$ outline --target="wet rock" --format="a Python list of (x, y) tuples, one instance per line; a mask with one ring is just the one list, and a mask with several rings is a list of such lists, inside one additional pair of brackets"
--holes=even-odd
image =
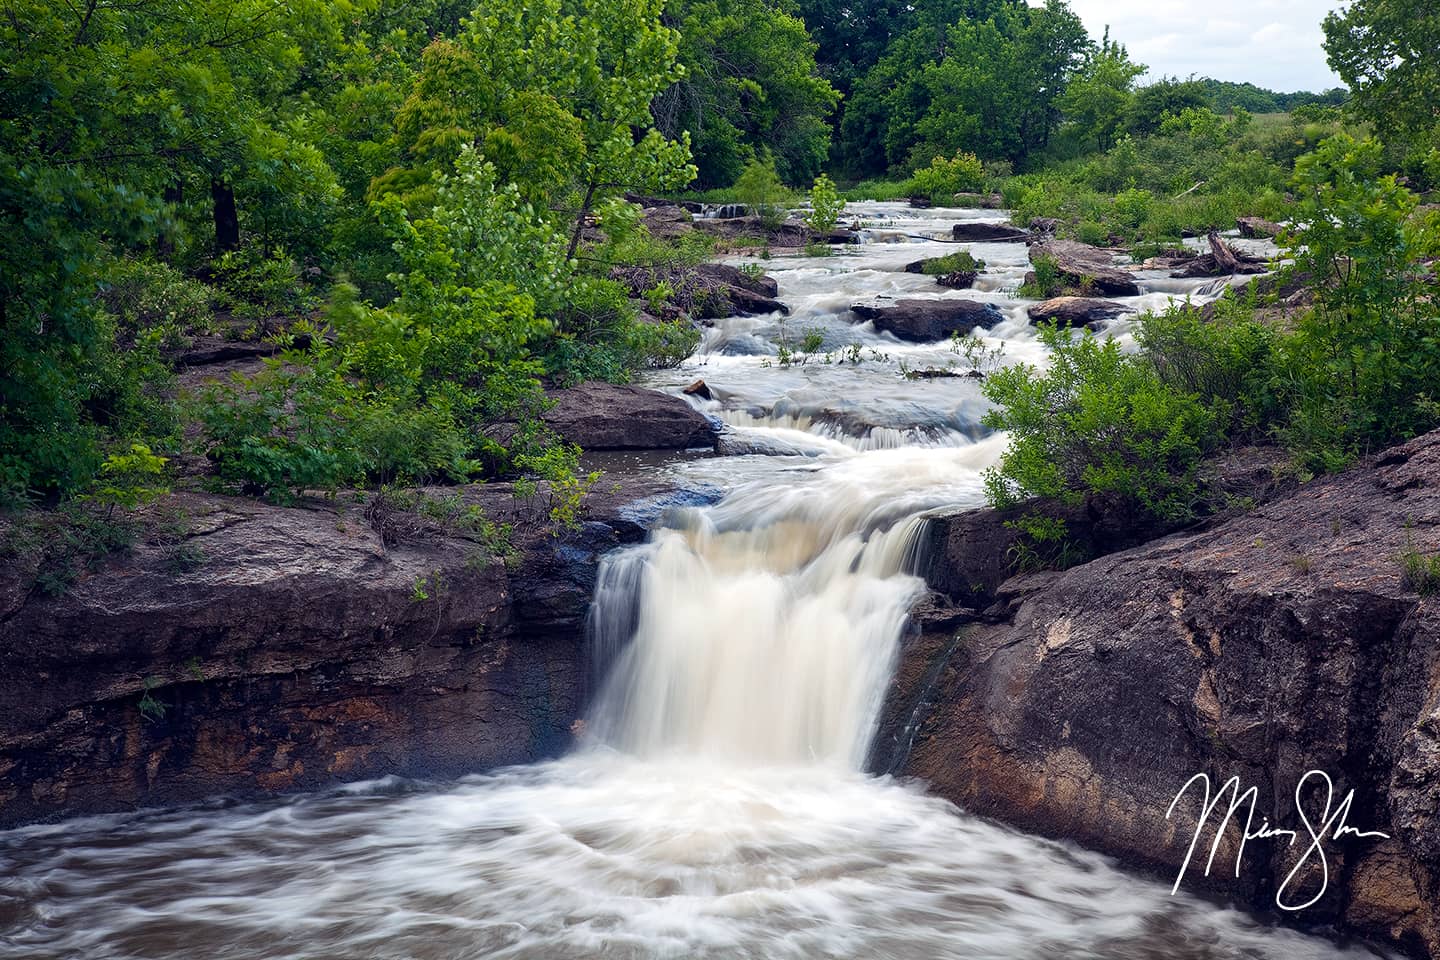
[[(931, 559), (931, 584), (968, 607), (995, 601), (968, 622), (919, 628), (928, 637), (908, 643), (897, 677), (912, 678), (892, 699), (923, 706), (876, 739), (908, 748), (897, 772), (926, 779), (934, 790), (976, 814), (1104, 851), (1173, 880), (1183, 862), (1200, 811), (1188, 800), (1167, 820), (1170, 803), (1189, 778), (1204, 771), (1219, 784), (1233, 775), (1259, 790), (1255, 820), (1303, 831), (1293, 793), (1308, 770), (1326, 771), (1343, 793), (1356, 791), (1349, 824), (1393, 837), (1326, 842), (1330, 889), (1304, 916), (1354, 933), (1397, 941), (1424, 956), (1440, 953), (1440, 816), (1440, 602), (1406, 585), (1397, 557), (1407, 549), (1440, 554), (1440, 436), (1437, 430), (1344, 475), (1311, 482), (1253, 509), (1058, 572), (1022, 575), (991, 587), (986, 574), (1006, 546), (1004, 523), (978, 513), (956, 523), (932, 549), (934, 557), (975, 555), (969, 567)], [(1232, 824), (1210, 878), (1194, 865), (1182, 884), (1268, 909), (1300, 851), (1281, 842), (1251, 841), (1234, 876), (1239, 829)], [(1324, 795), (1305, 800), (1316, 817)]]
[(1032, 323), (1057, 321), (1066, 326), (1079, 327), (1115, 318), (1129, 311), (1125, 306), (1114, 301), (1067, 296), (1062, 296), (1034, 305), (1027, 311)]
[(1030, 232), (1006, 223), (991, 223), (975, 221), (969, 221), (954, 224), (952, 228), (953, 240), (965, 242), (1023, 242), (1031, 238)]
[(712, 394), (710, 389), (703, 379), (698, 379), (682, 390), (683, 394), (691, 396), (697, 396), (703, 399), (708, 400), (713, 399)]
[(1113, 254), (1095, 247), (1075, 241), (1049, 239), (1032, 244), (1029, 249), (1029, 259), (1033, 264), (1042, 258), (1052, 259), (1067, 286), (1091, 290), (1112, 296), (1137, 296), (1141, 292), (1133, 276), (1116, 265)]
[(1242, 217), (1237, 220), (1237, 227), (1242, 237), (1249, 238), (1263, 238), (1267, 239), (1277, 237), (1283, 229), (1282, 225), (1257, 217)]
[(646, 525), (625, 514), (632, 504), (674, 493), (660, 481), (609, 478), (587, 500), (579, 530), (551, 529), (544, 484), (532, 500), (517, 500), (506, 483), (429, 491), (437, 501), (453, 497), (512, 527), (510, 563), (495, 555), (493, 542), (369, 494), (363, 503), (348, 495), (286, 507), (208, 494), (174, 494), (147, 508), (148, 525), (130, 554), (112, 556), (55, 598), (33, 587), (34, 566), (18, 560), (0, 568), (0, 825), (217, 795), (267, 795), (386, 775), (444, 777), (558, 755), (572, 744), (570, 728), (582, 710), (588, 659), (580, 639), (600, 553), (646, 535)]
[(775, 298), (778, 294), (778, 282), (772, 277), (764, 275), (757, 276), (730, 265), (715, 263), (705, 263), (694, 268), (699, 275), (713, 279), (729, 286), (737, 287), (768, 298)]
[(959, 298), (938, 300), (909, 299), (873, 305), (854, 305), (851, 309), (859, 318), (871, 321), (878, 331), (889, 332), (902, 339), (914, 342), (932, 342), (946, 339), (956, 332), (967, 333), (976, 327), (988, 329), (1003, 321), (1004, 315), (992, 304)]
[(937, 285), (952, 289), (968, 289), (972, 288), (978, 276), (976, 271), (959, 270), (937, 276), (936, 281)]
[(572, 388), (549, 392), (554, 405), (542, 418), (566, 440), (588, 450), (684, 449), (715, 446), (715, 431), (709, 420), (680, 398), (632, 385), (618, 385), (600, 382), (588, 382)]

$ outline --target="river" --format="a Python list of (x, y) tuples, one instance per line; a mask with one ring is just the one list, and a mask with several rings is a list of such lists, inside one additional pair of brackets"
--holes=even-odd
[[(713, 506), (672, 511), (648, 542), (605, 559), (590, 624), (594, 654), (605, 677), (576, 752), (559, 760), (436, 785), (388, 780), (260, 804), (222, 802), (28, 827), (0, 834), (0, 957), (256, 960), (280, 958), (852, 958), (868, 960), (1067, 958), (1323, 958), (1376, 955), (1281, 929), (1124, 872), (1102, 857), (975, 819), (916, 784), (861, 772), (908, 608), (924, 584), (910, 573), (926, 511), (983, 503), (981, 472), (1001, 455), (1004, 440), (981, 429), (985, 403), (974, 378), (904, 379), (902, 371), (967, 365), (949, 344), (905, 345), (846, 319), (850, 303), (885, 296), (971, 296), (997, 303), (1008, 318), (985, 337), (1006, 362), (1043, 362), (1043, 350), (1013, 293), (1026, 268), (1023, 244), (976, 244), (970, 249), (989, 265), (973, 292), (941, 291), (930, 278), (901, 272), (904, 262), (957, 249), (937, 241), (958, 218), (996, 219), (993, 211), (923, 210), (873, 202), (850, 207), (867, 224), (866, 243), (833, 257), (769, 260), (791, 317), (720, 320), (682, 368), (653, 375), (649, 385), (673, 392), (704, 376), (715, 397), (699, 406), (728, 424), (724, 457), (682, 458), (661, 467), (683, 483), (724, 492)], [(1136, 307), (1161, 307), (1171, 295), (1211, 294), (1215, 285), (1145, 276)], [(808, 336), (820, 344), (800, 362), (780, 363), (780, 345), (793, 350)]]

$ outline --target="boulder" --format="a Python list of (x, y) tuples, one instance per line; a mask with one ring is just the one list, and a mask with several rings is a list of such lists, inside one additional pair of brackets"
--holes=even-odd
[(713, 279), (728, 286), (737, 287), (767, 298), (775, 298), (778, 294), (778, 283), (774, 278), (766, 275), (757, 276), (730, 265), (717, 263), (705, 263), (694, 268), (695, 272), (701, 276)]
[(1282, 225), (1257, 217), (1242, 217), (1237, 220), (1237, 227), (1242, 237), (1254, 239), (1258, 238), (1267, 239), (1277, 237), (1283, 229)]
[(713, 319), (739, 315), (760, 315), (777, 312), (789, 313), (788, 306), (773, 298), (779, 290), (775, 280), (767, 276), (753, 276), (732, 266), (720, 264), (703, 264), (695, 267), (663, 267), (629, 266), (611, 268), (610, 277), (628, 288), (632, 297), (643, 298), (659, 284), (667, 284), (672, 291), (662, 311), (664, 319), (677, 319), (685, 315), (701, 319)]
[(1033, 263), (1045, 257), (1053, 261), (1066, 285), (1082, 289), (1089, 289), (1112, 296), (1137, 296), (1141, 292), (1133, 276), (1116, 265), (1113, 254), (1095, 247), (1075, 241), (1049, 239), (1032, 244), (1029, 249), (1029, 259)]
[(851, 309), (860, 318), (871, 321), (878, 331), (889, 332), (901, 339), (913, 342), (933, 342), (946, 339), (956, 332), (967, 333), (976, 327), (988, 329), (1003, 321), (1004, 315), (992, 304), (959, 298), (953, 299), (909, 299), (874, 305), (854, 305)]
[[(1208, 773), (1216, 790), (1232, 775), (1257, 790), (1255, 822), (1304, 832), (1295, 798), (1298, 783), (1313, 769), (1334, 778), (1336, 804), (1353, 789), (1348, 825), (1391, 837), (1324, 839), (1330, 886), (1300, 920), (1402, 945), (1421, 956), (1440, 956), (1440, 683), (1440, 601), (1406, 580), (1403, 554), (1440, 555), (1440, 436), (1440, 430), (1393, 449), (1345, 475), (1310, 482), (1253, 508), (1058, 572), (1024, 574), (995, 585), (1001, 555), (1014, 556), (1002, 518), (975, 513), (931, 542), (927, 578), (953, 601), (983, 614), (917, 608), (915, 630), (902, 652), (872, 766), (926, 780), (934, 791), (978, 815), (1099, 850), (1174, 880), (1201, 818), (1194, 791), (1166, 818), (1172, 802), (1192, 776)], [(1305, 845), (1252, 838), (1239, 858), (1239, 828), (1232, 822), (1208, 878), (1202, 868), (1218, 815), (1180, 886), (1276, 912), (1275, 896)], [(1291, 905), (1319, 889), (1314, 862), (1290, 893)], [(1323, 789), (1302, 796), (1313, 823), (1325, 801)]]
[(632, 385), (618, 385), (601, 382), (587, 382), (574, 387), (548, 393), (554, 404), (542, 418), (566, 440), (586, 450), (676, 450), (714, 446), (716, 431), (709, 420), (680, 398)]
[(953, 224), (952, 235), (954, 240), (964, 242), (1023, 242), (1031, 238), (1030, 232), (1006, 223), (994, 223), (975, 221), (967, 221)]
[(678, 206), (693, 214), (700, 215), (705, 212), (705, 205), (701, 202), (690, 200), (677, 200), (653, 197), (628, 193), (624, 195), (626, 201), (639, 205), (644, 209), (673, 206)]
[(1124, 305), (1114, 301), (1068, 296), (1061, 296), (1036, 304), (1028, 309), (1028, 314), (1032, 322), (1057, 321), (1066, 326), (1079, 327), (1114, 318), (1129, 311)]

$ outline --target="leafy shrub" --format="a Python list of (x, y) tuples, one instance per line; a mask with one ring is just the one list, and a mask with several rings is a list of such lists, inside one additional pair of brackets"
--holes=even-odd
[(1187, 305), (1178, 305), (1162, 313), (1143, 316), (1135, 337), (1161, 380), (1175, 390), (1197, 396), (1215, 416), (1217, 427), (1233, 437), (1255, 440), (1264, 439), (1285, 414), (1279, 371), (1281, 334), (1254, 318), (1255, 301), (1253, 295), (1242, 302), (1229, 297), (1218, 303), (1215, 319), (1207, 322), (1199, 311)]
[(237, 317), (258, 322), (267, 327), (271, 321), (298, 319), (315, 309), (318, 302), (313, 290), (304, 280), (299, 266), (282, 247), (266, 248), (256, 245), (250, 245), (223, 254), (212, 263), (210, 268), (215, 286), (226, 294), (229, 305)]
[(193, 333), (210, 332), (213, 328), (215, 291), (203, 283), (188, 278), (170, 266), (157, 261), (132, 258), (115, 258), (107, 263), (98, 298), (105, 308), (119, 320), (121, 331), (131, 337), (141, 330), (160, 329), (165, 330), (167, 339)]
[(1044, 300), (1059, 296), (1063, 293), (1064, 287), (1062, 275), (1054, 258), (1040, 255), (1032, 264), (1033, 280), (1028, 280), (1018, 288), (1017, 295), (1026, 298)]
[(1412, 590), (1424, 597), (1440, 594), (1440, 555), (1426, 556), (1411, 546), (1400, 554), (1399, 560), (1402, 574), (1402, 585), (1405, 589)]
[(915, 169), (909, 182), (910, 195), (937, 201), (949, 200), (955, 193), (977, 191), (985, 184), (985, 171), (982, 163), (973, 153), (957, 152), (953, 158), (935, 157), (928, 167)]
[(768, 228), (778, 227), (785, 219), (787, 204), (790, 198), (790, 192), (780, 180), (772, 160), (766, 159), (756, 159), (749, 162), (733, 186), (734, 193)]
[(985, 416), (987, 426), (1012, 432), (1011, 444), (1000, 464), (985, 474), (987, 493), (996, 506), (1011, 506), (1028, 497), (1049, 497), (1074, 505), (1093, 495), (1111, 497), (1161, 519), (1189, 517), (1198, 498), (1197, 468), (1202, 454), (1213, 442), (1214, 418), (1197, 398), (1167, 385), (1144, 360), (1122, 354), (1115, 340), (1098, 341), (1089, 331), (1077, 339), (1059, 327), (1046, 326), (1040, 336), (1052, 352), (1050, 369), (1042, 372), (1026, 363), (994, 372), (984, 382), (984, 393), (997, 407)]
[(957, 253), (927, 260), (922, 267), (922, 271), (925, 275), (934, 276), (942, 276), (957, 272), (977, 273), (985, 269), (986, 265), (984, 261), (974, 258), (970, 252), (961, 250)]
[(822, 235), (829, 234), (835, 227), (846, 205), (845, 199), (838, 191), (829, 177), (822, 174), (815, 179), (810, 194), (810, 211), (806, 219), (807, 225), (816, 232)]

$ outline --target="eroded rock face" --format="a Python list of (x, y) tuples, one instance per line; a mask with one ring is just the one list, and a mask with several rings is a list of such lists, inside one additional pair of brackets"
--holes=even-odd
[(212, 794), (265, 795), (384, 775), (445, 776), (552, 756), (568, 748), (588, 682), (582, 628), (600, 553), (645, 536), (644, 499), (674, 495), (660, 484), (628, 482), (624, 491), (595, 498), (580, 527), (557, 538), (535, 518), (544, 505), (516, 502), (504, 484), (434, 492), (481, 505), (496, 520), (517, 523), (509, 564), (470, 538), (412, 526), (345, 499), (283, 507), (212, 495), (169, 496), (149, 509), (158, 523), (184, 527), (183, 539), (139, 543), (132, 556), (116, 557), (54, 599), (39, 593), (17, 563), (0, 572), (0, 826), (52, 817), (198, 799)]
[(1075, 241), (1048, 239), (1041, 242), (1032, 244), (1029, 249), (1029, 259), (1033, 263), (1042, 258), (1048, 258), (1053, 261), (1067, 286), (1092, 289), (1097, 292), (1111, 296), (1138, 296), (1140, 291), (1133, 276), (1116, 265), (1114, 258), (1108, 251)]
[[(1175, 534), (1065, 571), (1015, 577), (988, 593), (936, 583), (969, 607), (990, 606), (982, 613), (922, 629), (908, 642), (898, 678), (931, 678), (925, 691), (897, 680), (891, 712), (876, 765), (924, 778), (941, 794), (978, 814), (1101, 850), (1174, 881), (1198, 822), (1198, 802), (1182, 802), (1174, 820), (1164, 814), (1189, 777), (1206, 772), (1217, 787), (1233, 775), (1258, 790), (1256, 821), (1302, 830), (1293, 793), (1308, 770), (1326, 771), (1342, 794), (1355, 790), (1350, 826), (1389, 833), (1393, 840), (1347, 838), (1324, 844), (1330, 872), (1328, 893), (1299, 918), (1397, 942), (1425, 956), (1440, 955), (1440, 683), (1440, 598), (1423, 598), (1403, 581), (1399, 556), (1407, 550), (1440, 553), (1440, 431), (1390, 451), (1370, 467), (1318, 482), (1205, 530)], [(1183, 882), (1270, 909), (1303, 844), (1251, 839), (1233, 876), (1240, 834), (1230, 826), (1208, 881), (1201, 862)], [(1319, 887), (1313, 870), (1290, 890), (1289, 903), (1303, 902)], [(1325, 798), (1309, 793), (1304, 806), (1316, 820)], [(953, 579), (966, 584), (977, 574), (961, 569)], [(965, 551), (959, 538), (940, 549)]]
[(933, 342), (946, 339), (956, 332), (967, 333), (976, 327), (990, 329), (1004, 319), (1003, 314), (992, 304), (966, 299), (948, 299), (938, 300), (906, 299), (873, 305), (855, 305), (850, 309), (861, 319), (872, 321), (877, 331), (889, 332), (901, 339), (913, 342)]
[(555, 405), (542, 416), (563, 438), (588, 450), (684, 449), (715, 446), (716, 430), (709, 420), (680, 398), (636, 386), (590, 382), (549, 393)]

